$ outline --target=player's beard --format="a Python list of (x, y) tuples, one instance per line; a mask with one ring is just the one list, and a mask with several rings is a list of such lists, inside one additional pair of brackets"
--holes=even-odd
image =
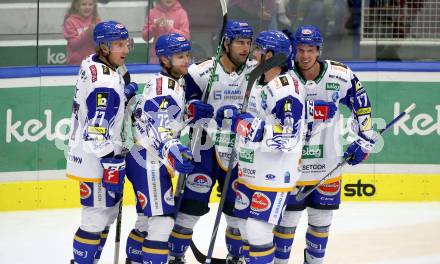
[(242, 60), (239, 55), (234, 55), (230, 52), (228, 52), (227, 55), (229, 59), (234, 65), (237, 69), (238, 68), (243, 65), (246, 61), (249, 55), (248, 53), (248, 56), (246, 58)]

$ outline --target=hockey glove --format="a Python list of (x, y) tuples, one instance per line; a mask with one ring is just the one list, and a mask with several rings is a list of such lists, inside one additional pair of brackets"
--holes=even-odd
[(138, 91), (138, 87), (137, 83), (133, 82), (130, 82), (129, 84), (125, 86), (124, 91), (125, 96), (128, 102), (133, 96), (135, 96), (137, 91)]
[(104, 169), (103, 172), (102, 185), (106, 190), (119, 193), (123, 192), (123, 188), (125, 173), (125, 160), (123, 156), (116, 155), (115, 157), (111, 158), (102, 158), (100, 162)]
[(239, 113), (238, 109), (236, 106), (232, 105), (224, 105), (217, 110), (216, 114), (215, 119), (217, 123), (218, 128), (222, 128), (224, 118), (225, 119), (232, 119), (238, 115)]
[(364, 138), (364, 137), (359, 136), (359, 138), (355, 141), (350, 144), (344, 154), (344, 159), (346, 159), (348, 164), (352, 165), (356, 165), (360, 163), (368, 158), (368, 154), (371, 150), (373, 147), (375, 142), (373, 140)]
[(203, 118), (212, 118), (213, 116), (214, 109), (212, 105), (203, 102), (199, 100), (190, 100), (186, 105), (186, 110), (188, 118), (192, 118), (192, 119), (190, 123), (194, 123)]
[(193, 163), (191, 161), (193, 157), (191, 152), (187, 147), (182, 145), (179, 140), (175, 139), (169, 139), (164, 142), (159, 146), (160, 152), (160, 157), (164, 159), (169, 165), (177, 171), (181, 173), (189, 173), (193, 171), (194, 167)]
[(317, 100), (313, 101), (307, 101), (307, 105), (306, 109), (307, 111), (306, 116), (308, 120), (313, 119), (314, 121), (318, 120), (323, 121), (329, 120), (329, 119), (333, 118), (337, 110), (337, 108), (336, 104), (332, 102), (328, 102), (321, 100)]
[(234, 132), (244, 137), (253, 142), (261, 142), (263, 138), (264, 129), (265, 121), (259, 118), (254, 117), (248, 113), (241, 113), (233, 118), (233, 132)]

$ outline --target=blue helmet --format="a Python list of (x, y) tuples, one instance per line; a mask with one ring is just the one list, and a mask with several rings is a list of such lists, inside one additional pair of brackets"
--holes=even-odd
[(128, 39), (129, 37), (128, 31), (123, 24), (119, 23), (115, 21), (104, 21), (106, 22), (101, 22), (95, 26), (93, 36), (95, 44), (98, 45), (101, 43), (108, 43), (113, 41), (122, 40)]
[(297, 30), (295, 34), (295, 39), (294, 41), (296, 45), (301, 45), (301, 44), (305, 45), (316, 46), (321, 47), (323, 44), (323, 39), (320, 31), (317, 27), (313, 26), (300, 26)]
[(171, 33), (160, 36), (158, 39), (155, 46), (156, 54), (158, 57), (162, 55), (168, 56), (172, 56), (173, 54), (182, 52), (189, 51), (191, 50), (191, 46), (189, 41), (182, 35), (177, 33)]
[(248, 38), (252, 39), (253, 35), (253, 29), (247, 22), (241, 21), (229, 20), (226, 26), (224, 36), (225, 34), (225, 39), (228, 43), (232, 42), (233, 39), (238, 38)]
[(271, 30), (267, 30), (269, 31), (261, 31), (256, 39), (256, 46), (260, 48), (265, 52), (271, 51), (275, 54), (280, 53), (284, 53), (288, 58), (291, 52), (291, 44), (288, 37), (283, 33), (279, 31)]

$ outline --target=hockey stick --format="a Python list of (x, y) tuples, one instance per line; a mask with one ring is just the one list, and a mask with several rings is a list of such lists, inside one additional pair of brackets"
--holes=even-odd
[[(222, 263), (222, 264), (226, 263), (224, 259), (218, 259), (212, 258), (213, 251), (216, 238), (222, 213), (222, 211), (226, 198), (233, 167), (236, 154), (236, 141), (235, 139), (233, 150), (232, 148), (231, 156), (229, 160), (227, 173), (224, 180), (224, 184), (222, 190), (222, 195), (219, 203), (215, 220), (212, 233), (207, 255), (206, 257), (202, 255), (196, 256), (197, 260), (201, 263), (209, 264), (211, 263), (218, 264)], [(245, 113), (247, 109), (249, 99), (251, 91), (255, 81), (265, 72), (274, 67), (280, 66), (286, 62), (286, 57), (283, 53), (278, 53), (264, 63), (262, 63), (252, 70), (250, 74), (242, 104), (241, 113)], [(194, 252), (195, 245), (191, 242), (191, 247)]]
[[(338, 165), (327, 174), (314, 186), (310, 189), (304, 192), (305, 186), (301, 186), (295, 198), (298, 202), (303, 200), (319, 187), (323, 185), (328, 178), (338, 169), (345, 165), (351, 157), (347, 157), (347, 158), (337, 164)], [(390, 128), (394, 125), (402, 118), (416, 107), (416, 103), (413, 103), (406, 109), (388, 123), (385, 127), (386, 128), (381, 129), (374, 139), (375, 142), (378, 136), (383, 134)]]

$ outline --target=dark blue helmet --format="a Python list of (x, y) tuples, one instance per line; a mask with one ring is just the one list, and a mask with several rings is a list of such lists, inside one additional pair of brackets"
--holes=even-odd
[(264, 31), (260, 32), (256, 39), (256, 45), (257, 47), (262, 49), (265, 53), (269, 51), (271, 51), (275, 54), (280, 53), (284, 53), (288, 58), (291, 52), (291, 45), (289, 40), (287, 36), (283, 33), (279, 31), (271, 30), (267, 30), (269, 31)]
[(294, 41), (296, 45), (301, 45), (301, 44), (305, 45), (316, 46), (321, 47), (323, 44), (323, 39), (320, 31), (317, 27), (313, 26), (300, 26), (297, 30), (295, 34), (295, 39)]
[(191, 46), (189, 41), (182, 35), (177, 33), (171, 33), (160, 36), (158, 39), (155, 46), (156, 54), (158, 57), (162, 55), (168, 56), (172, 56), (173, 54), (182, 52), (189, 51), (191, 50)]
[(93, 36), (95, 44), (98, 45), (101, 43), (109, 43), (113, 41), (121, 40), (125, 40), (129, 38), (129, 34), (128, 31), (123, 24), (119, 23), (115, 21), (104, 21), (106, 22), (101, 22), (95, 26)]
[(232, 42), (233, 39), (240, 38), (247, 38), (252, 39), (253, 35), (253, 28), (246, 22), (241, 21), (229, 20), (227, 23), (225, 31), (225, 39), (228, 43)]

